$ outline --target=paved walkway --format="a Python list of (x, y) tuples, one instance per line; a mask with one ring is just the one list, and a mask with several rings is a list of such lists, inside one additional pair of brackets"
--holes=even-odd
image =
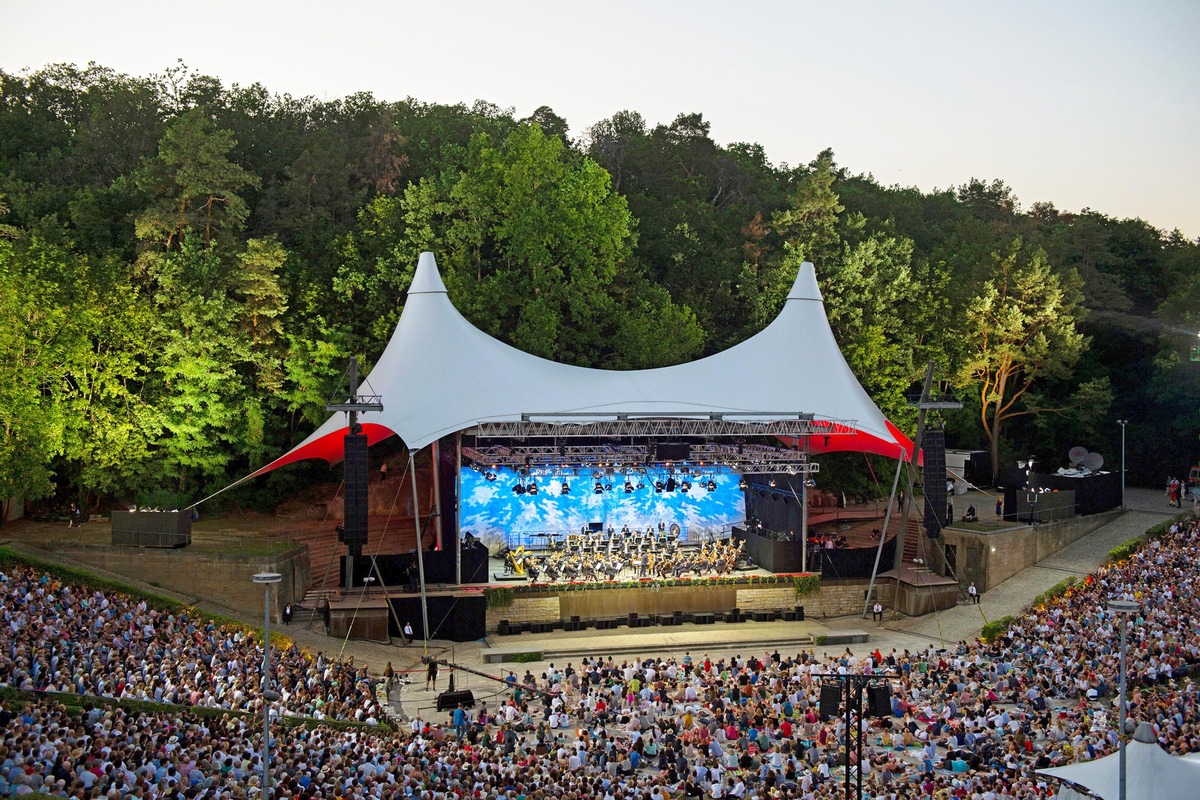
[(1081, 577), (1093, 572), (1104, 563), (1109, 551), (1118, 545), (1144, 534), (1147, 529), (1179, 513), (1179, 509), (1169, 508), (1162, 490), (1128, 488), (1126, 492), (1127, 513), (1038, 563), (1025, 569), (982, 595), (980, 605), (962, 603), (955, 607), (921, 617), (890, 619), (879, 625), (855, 616), (824, 621), (833, 630), (843, 627), (862, 628), (871, 633), (871, 644), (884, 650), (925, 648), (932, 644), (938, 647), (976, 638), (987, 621), (1007, 615), (1018, 615), (1035, 597), (1068, 577)]

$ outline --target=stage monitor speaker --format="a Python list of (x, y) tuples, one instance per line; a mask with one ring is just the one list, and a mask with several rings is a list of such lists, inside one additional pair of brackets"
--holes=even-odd
[(886, 684), (880, 684), (867, 687), (868, 711), (869, 715), (875, 717), (890, 717), (892, 713), (890, 698), (891, 692), (890, 685)]
[(655, 460), (660, 462), (673, 461), (687, 461), (690, 457), (690, 444), (686, 443), (657, 443), (655, 446)]
[(838, 717), (843, 694), (842, 686), (835, 684), (823, 684), (820, 689), (819, 708), (819, 716), (824, 720)]
[(366, 543), (368, 532), (368, 448), (366, 435), (345, 435), (345, 486), (344, 507), (345, 511), (343, 540), (349, 545)]
[(443, 692), (437, 696), (436, 705), (436, 709), (438, 712), (456, 709), (460, 704), (465, 707), (474, 707), (475, 701), (471, 690), (460, 690), (456, 691), (447, 691)]

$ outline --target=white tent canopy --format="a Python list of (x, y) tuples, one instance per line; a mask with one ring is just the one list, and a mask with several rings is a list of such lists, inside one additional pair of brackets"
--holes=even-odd
[[(898, 454), (911, 443), (889, 423), (852, 374), (831, 332), (812, 263), (804, 262), (779, 316), (759, 334), (729, 349), (694, 362), (650, 370), (612, 371), (564, 365), (525, 353), (482, 332), (466, 320), (451, 303), (431, 252), (422, 252), (397, 329), (364, 383), (383, 400), (384, 411), (361, 413), (360, 420), (372, 441), (394, 432), (415, 451), (446, 435), (487, 422), (520, 422), (528, 414), (544, 421), (583, 423), (610, 420), (619, 414), (673, 417), (736, 415), (739, 421), (771, 421), (811, 413), (814, 419), (851, 423), (871, 451)], [(340, 458), (340, 437), (334, 448), (331, 437), (345, 433), (345, 417), (336, 413), (302, 443), (255, 474), (307, 457)]]
[[(1170, 755), (1156, 741), (1151, 726), (1144, 721), (1138, 727), (1134, 739), (1126, 745), (1126, 800), (1200, 800), (1200, 761)], [(1056, 777), (1084, 787), (1105, 800), (1117, 800), (1119, 793), (1119, 753), (1115, 752), (1099, 759), (1041, 770), (1040, 774)]]

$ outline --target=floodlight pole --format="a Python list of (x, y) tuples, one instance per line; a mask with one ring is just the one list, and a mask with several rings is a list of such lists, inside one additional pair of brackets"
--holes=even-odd
[(270, 796), (269, 760), (270, 754), (270, 645), (270, 586), (282, 582), (282, 574), (273, 572), (264, 572), (253, 575), (253, 583), (262, 584), (264, 588), (264, 628), (263, 661), (261, 687), (264, 719), (263, 740), (261, 748), (261, 756), (263, 771), (262, 800), (269, 800)]
[(1126, 486), (1126, 462), (1125, 458), (1126, 452), (1126, 427), (1128, 420), (1118, 418), (1117, 422), (1121, 427), (1121, 508), (1126, 509), (1126, 503), (1125, 492)]
[(1109, 601), (1107, 605), (1108, 610), (1120, 616), (1120, 661), (1119, 692), (1120, 697), (1118, 733), (1119, 747), (1119, 790), (1118, 797), (1122, 800), (1126, 800), (1126, 723), (1127, 705), (1126, 682), (1126, 634), (1128, 615), (1141, 612), (1140, 604), (1134, 601), (1115, 599)]

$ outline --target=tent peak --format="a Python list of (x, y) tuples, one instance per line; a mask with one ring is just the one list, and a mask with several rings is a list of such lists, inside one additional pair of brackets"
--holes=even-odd
[(1152, 726), (1149, 722), (1143, 721), (1138, 724), (1133, 737), (1135, 741), (1150, 744), (1157, 744), (1157, 740)]
[(425, 251), (420, 254), (417, 266), (412, 283), (408, 291), (408, 295), (432, 293), (446, 294), (447, 290), (440, 275), (433, 252)]
[(822, 296), (815, 275), (815, 268), (812, 262), (805, 261), (801, 265), (792, 288), (787, 296), (787, 300), (797, 299), (822, 301)]

